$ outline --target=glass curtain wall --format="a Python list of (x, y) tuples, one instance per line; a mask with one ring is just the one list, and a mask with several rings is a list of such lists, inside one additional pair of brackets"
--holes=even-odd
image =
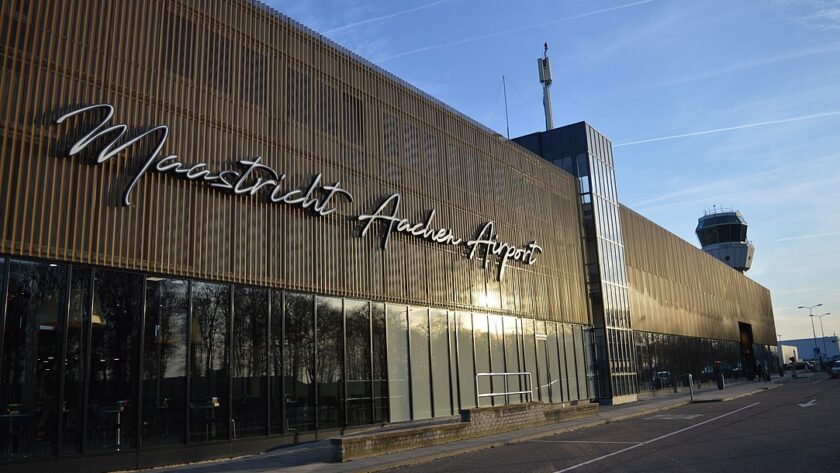
[(269, 359), (270, 413), (270, 434), (284, 433), (286, 428), (284, 420), (286, 416), (285, 412), (283, 375), (284, 371), (283, 363), (284, 331), (284, 296), (283, 291), (272, 291), (270, 324)]
[(2, 371), (0, 375), (0, 418), (3, 422), (1, 442), (6, 455), (39, 457), (54, 455), (57, 449), (55, 443), (58, 420), (58, 388), (54, 374), (58, 372), (59, 366), (60, 321), (64, 319), (65, 302), (67, 282), (67, 270), (65, 266), (43, 264), (25, 261), (10, 261), (2, 357)]
[(390, 422), (411, 421), (411, 410), (408, 337), (407, 306), (387, 304), (386, 308), (387, 312), (386, 326), (387, 334), (387, 356), (388, 362), (387, 367), (389, 402)]
[[(502, 325), (502, 317), (494, 315), (489, 315), (488, 318), (490, 349), (490, 371), (494, 373), (506, 373), (504, 343), (504, 333)], [(506, 376), (490, 376), (491, 389), (493, 393), (501, 393), (506, 392)], [(503, 394), (499, 396), (494, 396), (490, 399), (494, 405), (505, 404), (507, 400)]]
[(292, 432), (315, 430), (315, 357), (314, 296), (304, 294), (286, 293), (285, 310), (284, 377), (284, 387), (286, 407), (287, 431)]
[(367, 424), (373, 421), (373, 407), (371, 373), (371, 333), (370, 304), (366, 301), (346, 300), (345, 305), (346, 343), (346, 404), (345, 408), (347, 415), (346, 421), (347, 425)]
[(66, 327), (66, 336), (64, 372), (64, 394), (61, 430), (62, 434), (62, 453), (69, 454), (76, 454), (82, 452), (84, 406), (85, 370), (87, 362), (87, 342), (92, 300), (92, 293), (91, 288), (93, 273), (91, 269), (82, 267), (71, 267), (69, 309)]
[(432, 409), (430, 368), (429, 333), (429, 312), (427, 308), (409, 307), (409, 334), (412, 413), (413, 420), (432, 418)]
[(553, 322), (547, 322), (547, 345), (549, 372), (551, 380), (550, 393), (552, 402), (555, 403), (563, 401), (563, 391), (561, 387), (561, 371), (565, 371), (560, 367), (559, 360), (560, 346), (558, 345), (557, 324)]
[(186, 408), (184, 395), (186, 391), (187, 343), (189, 308), (189, 282), (184, 280), (148, 277), (146, 283), (146, 314), (142, 371), (142, 441), (144, 446), (177, 444), (185, 442), (185, 424)]
[(455, 316), (457, 330), (458, 370), (458, 384), (460, 404), (460, 409), (470, 408), (476, 406), (475, 362), (473, 328), (471, 313), (457, 312)]
[[(528, 371), (532, 374), (533, 386), (542, 402), (559, 402), (587, 398), (586, 332), (581, 327), (500, 315), (475, 314), (339, 298), (37, 262), (0, 260), (3, 335), (0, 339), (0, 441), (0, 460), (157, 447), (209, 442), (365, 424), (448, 416), (477, 404), (477, 394), (504, 390), (504, 378), (475, 380), (476, 373)], [(685, 346), (698, 353), (703, 345), (696, 341), (651, 334), (647, 359), (661, 370), (665, 359), (673, 371), (702, 368), (685, 353)], [(736, 343), (717, 342), (707, 352), (726, 351), (735, 360), (740, 352)], [(519, 396), (482, 397), (481, 405), (523, 402)], [(509, 379), (508, 391), (523, 386), (514, 378)], [(740, 372), (734, 360), (727, 374)]]
[[(655, 333), (636, 332), (636, 355), (639, 368), (638, 384), (641, 391), (654, 391), (662, 389), (671, 389), (675, 385), (681, 385), (683, 375), (692, 374), (693, 380), (701, 385), (707, 383), (712, 384), (716, 383), (716, 373), (718, 369), (728, 382), (741, 381), (745, 376), (739, 342), (714, 340)], [(767, 348), (759, 345), (762, 352)], [(721, 362), (717, 368), (716, 362)]]
[(266, 349), (268, 328), (269, 291), (265, 289), (237, 286), (234, 291), (234, 314), (232, 328), (233, 335), (232, 340), (233, 355), (231, 366), (232, 400), (233, 416), (231, 420), (233, 438), (263, 435), (267, 434), (267, 365)]
[(431, 309), (429, 318), (432, 378), (431, 382), (433, 394), (434, 417), (453, 415), (450, 385), (449, 341), (448, 320), (447, 310)]
[[(520, 360), (519, 347), (519, 339), (517, 329), (517, 318), (506, 316), (502, 318), (504, 343), (505, 371), (511, 373), (522, 371)], [(507, 390), (512, 392), (517, 391), (523, 391), (526, 382), (519, 376), (509, 376), (507, 383)], [(525, 396), (518, 395), (510, 397), (511, 402), (522, 402)]]
[[(472, 318), (473, 326), (473, 338), (475, 371), (477, 375), (491, 372), (489, 355), (490, 353), (488, 317), (483, 314), (473, 314)], [(481, 397), (482, 394), (489, 394), (493, 392), (490, 378), (487, 376), (479, 376), (476, 384), (478, 408), (492, 405), (492, 401), (489, 396)]]
[(388, 366), (387, 333), (386, 315), (385, 304), (379, 303), (371, 303), (371, 332), (372, 368), (373, 410), (373, 422), (384, 422), (389, 420), (389, 403)]
[(193, 442), (204, 442), (228, 439), (230, 433), (228, 422), (230, 414), (228, 372), (230, 352), (230, 323), (231, 297), (229, 285), (200, 282), (193, 282), (192, 287), (192, 314), (190, 324), (190, 437)]
[(318, 296), (316, 300), (317, 328), (316, 367), (317, 389), (317, 428), (336, 428), (344, 424), (343, 402), (344, 396), (344, 375), (343, 371), (344, 359), (344, 330), (343, 303), (341, 298), (323, 297)]
[(91, 350), (88, 401), (88, 451), (105, 450), (119, 450), (136, 447), (137, 431), (137, 386), (139, 375), (134, 370), (134, 363), (137, 358), (144, 295), (143, 291), (144, 279), (142, 275), (115, 271), (96, 270), (94, 279), (93, 310), (91, 317)]

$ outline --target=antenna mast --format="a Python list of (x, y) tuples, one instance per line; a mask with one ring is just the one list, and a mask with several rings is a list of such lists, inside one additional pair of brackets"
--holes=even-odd
[(504, 74), (502, 77), (503, 79), (504, 102), (505, 104), (506, 126), (507, 135), (507, 139), (510, 139), (509, 126), (509, 122), (508, 107), (506, 91), (506, 82)]
[(539, 77), (543, 88), (543, 102), (545, 114), (546, 131), (553, 129), (553, 116), (550, 93), (550, 87), (552, 82), (550, 65), (548, 56), (547, 55), (548, 47), (547, 43), (544, 43), (544, 53), (542, 58), (538, 58)]

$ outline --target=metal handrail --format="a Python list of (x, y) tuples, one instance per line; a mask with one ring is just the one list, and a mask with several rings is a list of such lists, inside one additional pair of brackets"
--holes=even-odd
[[(528, 396), (528, 400), (532, 400), (532, 376), (530, 372), (491, 372), (487, 373), (476, 373), (476, 380), (477, 398), (488, 397), (505, 396), (507, 404), (509, 401), (509, 395), (519, 395), (524, 394)], [(479, 378), (482, 376), (489, 377), (498, 376), (502, 376), (504, 380), (504, 392), (494, 392), (482, 394), (480, 392)], [(516, 391), (508, 391), (508, 376), (526, 376), (528, 390)]]

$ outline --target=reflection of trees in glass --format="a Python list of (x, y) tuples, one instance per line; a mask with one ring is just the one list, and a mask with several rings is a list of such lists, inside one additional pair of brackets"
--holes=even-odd
[(141, 433), (145, 445), (157, 445), (184, 442), (184, 396), (186, 379), (187, 325), (189, 306), (189, 281), (170, 279), (147, 278), (146, 316), (144, 346), (143, 373), (143, 429)]
[(191, 357), (190, 398), (191, 407), (190, 411), (191, 437), (197, 441), (210, 441), (228, 438), (229, 420), (227, 413), (229, 403), (227, 367), (229, 354), (228, 345), (228, 330), (230, 307), (230, 285), (195, 282), (192, 285), (192, 311), (190, 334)]
[(266, 337), (268, 310), (268, 290), (249, 287), (236, 287), (234, 295), (233, 350), (232, 372), (233, 388), (232, 401), (237, 432), (237, 437), (264, 434), (266, 426), (265, 379), (267, 358)]
[(89, 424), (93, 429), (88, 432), (93, 448), (117, 448), (116, 442), (110, 441), (117, 425), (118, 411), (120, 416), (121, 447), (131, 446), (135, 438), (136, 418), (134, 411), (136, 404), (135, 388), (137, 380), (132, 369), (132, 360), (140, 324), (140, 316), (143, 305), (142, 291), (144, 278), (140, 275), (115, 271), (95, 270), (92, 322), (90, 388), (88, 413), (90, 417)]
[(90, 285), (91, 279), (91, 269), (82, 267), (72, 267), (70, 301), (66, 347), (63, 434), (64, 453), (79, 453), (81, 449), (81, 420), (83, 415), (84, 357), (84, 333), (90, 319), (91, 291)]
[(272, 299), (271, 310), (272, 308), (270, 335), (270, 344), (269, 351), (271, 356), (269, 364), (271, 403), (271, 433), (279, 433), (283, 431), (284, 425), (283, 421), (284, 417), (283, 411), (284, 407), (283, 396), (283, 368), (282, 364), (283, 360), (283, 309), (284, 303), (283, 292), (279, 290), (274, 290), (271, 294)]
[(309, 430), (314, 429), (314, 384), (315, 377), (314, 366), (314, 305), (313, 296), (301, 294), (287, 293), (285, 309), (285, 348), (283, 360), (284, 365), (285, 391), (287, 406), (288, 422), (290, 429), (299, 430)]
[(373, 421), (377, 422), (388, 420), (388, 404), (387, 400), (388, 396), (387, 373), (388, 368), (387, 363), (386, 338), (385, 305), (374, 303), (371, 307), (372, 338), (371, 343), (373, 359), (372, 374), (373, 379), (374, 413)]
[[(5, 340), (2, 356), (3, 361), (0, 376), (0, 412), (16, 411), (24, 416), (22, 425), (30, 424), (31, 428), (16, 430), (12, 423), (7, 425), (11, 436), (19, 436), (18, 445), (0, 449), (0, 455), (14, 453), (38, 456), (53, 454), (55, 450), (54, 439), (56, 408), (56, 386), (59, 337), (55, 336), (60, 328), (59, 319), (63, 315), (66, 280), (66, 267), (62, 266), (22, 261), (11, 261), (6, 313)], [(36, 444), (35, 438), (43, 447), (34, 451), (26, 446)]]
[(143, 379), (170, 378), (184, 375), (186, 349), (184, 339), (186, 334), (185, 327), (189, 307), (188, 302), (188, 281), (166, 279), (159, 281), (148, 279), (147, 285), (146, 328)]
[(227, 285), (204, 283), (193, 283), (193, 325), (191, 329), (192, 351), (192, 372), (198, 376), (209, 376), (215, 371), (224, 369), (227, 346), (227, 328), (230, 299), (230, 289)]
[(282, 359), (283, 342), (282, 338), (283, 334), (283, 291), (276, 290), (271, 292), (272, 302), (272, 308), (270, 334), (270, 359), (268, 363), (270, 376), (280, 376), (283, 372)]
[(139, 314), (142, 307), (142, 276), (126, 273), (98, 270), (95, 277), (94, 308), (92, 319), (94, 335), (92, 341), (92, 380), (101, 381), (116, 381), (106, 385), (114, 390), (103, 396), (113, 400), (130, 398), (131, 368), (131, 357), (139, 323)]
[(318, 422), (318, 427), (337, 426), (344, 422), (341, 418), (341, 401), (343, 397), (343, 323), (342, 300), (337, 298), (316, 297), (317, 332), (317, 357), (318, 405), (319, 409)]
[(347, 376), (348, 382), (370, 379), (370, 328), (368, 303), (364, 301), (346, 301), (345, 307), (346, 317), (347, 343), (346, 351), (347, 355)]
[(63, 297), (66, 280), (66, 267), (23, 261), (11, 261), (8, 303), (6, 310), (6, 321), (2, 381), (0, 385), (0, 406), (5, 407), (8, 403), (22, 404), (31, 408), (38, 399), (47, 396), (54, 396), (52, 375), (56, 374), (57, 348), (56, 332), (63, 307)]
[(317, 302), (318, 330), (318, 349), (317, 378), (319, 382), (326, 383), (339, 382), (342, 377), (342, 355), (343, 339), (342, 316), (342, 299), (318, 297)]
[(234, 302), (235, 306), (234, 341), (234, 360), (232, 368), (234, 378), (248, 378), (265, 375), (266, 370), (267, 354), (265, 350), (265, 342), (266, 320), (268, 309), (267, 300), (268, 290), (246, 287), (236, 287)]
[(348, 300), (344, 304), (346, 331), (346, 365), (348, 422), (354, 424), (370, 422), (371, 409), (370, 350), (370, 323), (368, 302)]

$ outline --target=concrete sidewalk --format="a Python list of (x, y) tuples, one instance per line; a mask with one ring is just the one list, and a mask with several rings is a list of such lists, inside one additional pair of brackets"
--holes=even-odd
[[(602, 406), (600, 412), (596, 415), (549, 425), (513, 431), (444, 444), (342, 463), (331, 463), (331, 446), (328, 440), (292, 446), (253, 456), (188, 465), (160, 468), (151, 471), (159, 472), (182, 471), (194, 473), (238, 472), (242, 473), (279, 471), (296, 472), (368, 472), (379, 471), (503, 445), (531, 440), (542, 437), (591, 427), (645, 415), (685, 405), (692, 402), (687, 391), (676, 393), (662, 393), (644, 400), (616, 406)], [(790, 382), (812, 382), (814, 378), (822, 377), (824, 373), (798, 373), (799, 378), (793, 380), (789, 377), (777, 378), (772, 382), (746, 382), (729, 386), (724, 391), (707, 387), (694, 393), (694, 402), (724, 402), (773, 389)]]

